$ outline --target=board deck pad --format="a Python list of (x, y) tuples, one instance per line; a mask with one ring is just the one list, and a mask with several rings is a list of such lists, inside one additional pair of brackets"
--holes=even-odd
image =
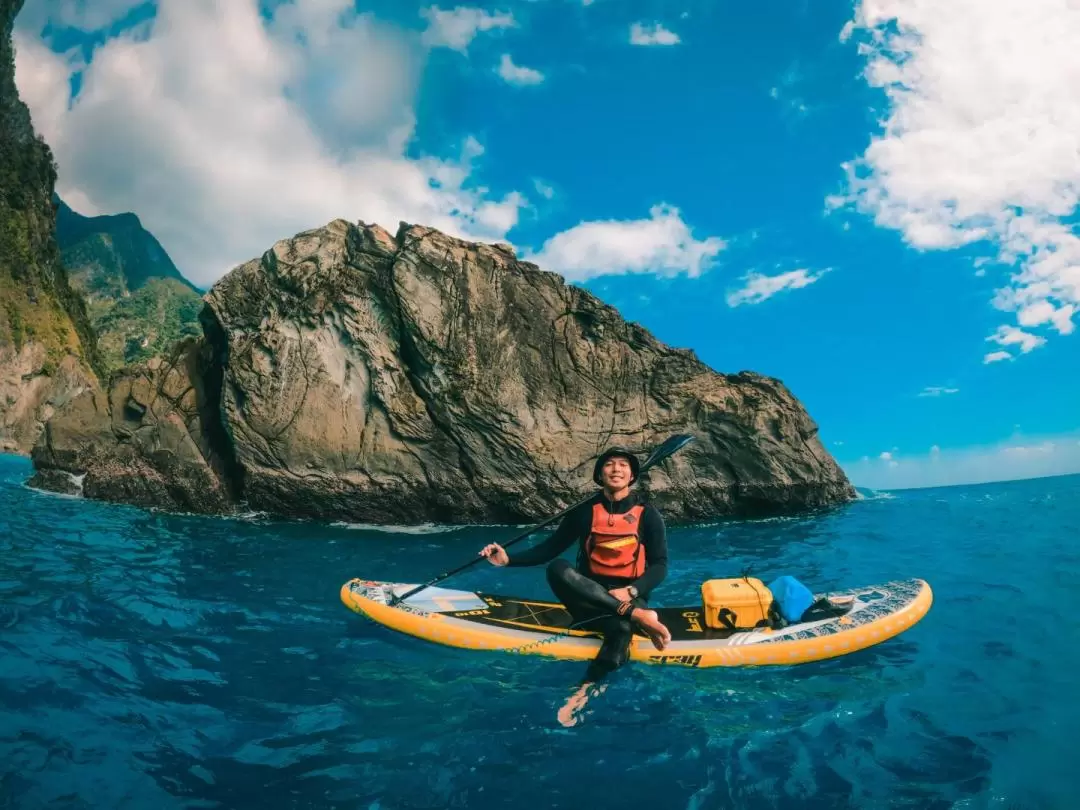
[[(476, 596), (481, 603), (479, 608), (474, 607), (446, 612), (450, 616), (483, 624), (496, 625), (510, 625), (518, 628), (546, 632), (566, 632), (575, 622), (573, 616), (563, 605), (558, 603), (477, 592)], [(705, 626), (704, 614), (700, 606), (650, 608), (656, 611), (661, 622), (667, 626), (672, 635), (672, 641), (728, 638), (734, 632), (727, 629), (714, 629)], [(600, 636), (600, 630), (592, 629), (593, 623), (582, 623), (578, 629), (583, 636)], [(587, 615), (581, 615), (582, 620), (591, 618)], [(635, 629), (638, 634), (644, 636), (642, 631)]]

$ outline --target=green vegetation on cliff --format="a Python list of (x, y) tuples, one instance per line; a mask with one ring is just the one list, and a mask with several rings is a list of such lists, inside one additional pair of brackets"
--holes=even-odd
[(167, 354), (174, 344), (185, 337), (203, 335), (198, 316), (203, 304), (201, 298), (187, 286), (173, 279), (151, 279), (143, 286), (108, 309), (94, 321), (99, 337), (99, 348), (105, 361), (111, 369), (130, 363), (145, 361), (151, 357)]
[(82, 216), (57, 199), (57, 236), (62, 259), (74, 287), (85, 297), (103, 361), (110, 372), (130, 363), (169, 353), (173, 344), (184, 337), (203, 334), (197, 318), (202, 306), (201, 294), (179, 271), (155, 237), (144, 228), (136, 215), (129, 213), (91, 217)]
[(45, 374), (66, 354), (75, 354), (100, 375), (103, 371), (86, 307), (78, 293), (71, 288), (60, 258), (55, 236), (55, 216), (52, 200), (57, 171), (49, 146), (34, 131), (29, 111), (18, 95), (14, 79), (14, 52), (11, 40), (12, 24), (24, 0), (0, 0), (0, 346), (13, 346), (17, 352), (31, 339), (43, 345), (46, 351)]

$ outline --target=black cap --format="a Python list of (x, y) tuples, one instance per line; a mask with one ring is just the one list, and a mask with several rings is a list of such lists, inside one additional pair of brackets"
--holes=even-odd
[(612, 457), (619, 456), (627, 458), (630, 464), (631, 470), (631, 485), (637, 480), (639, 473), (639, 462), (636, 456), (630, 451), (622, 447), (615, 446), (608, 449), (602, 454), (598, 458), (594, 466), (593, 479), (598, 486), (602, 486), (601, 475), (601, 470), (606, 461)]

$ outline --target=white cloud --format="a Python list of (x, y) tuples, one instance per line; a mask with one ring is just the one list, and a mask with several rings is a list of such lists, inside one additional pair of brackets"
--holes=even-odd
[[(1045, 344), (1046, 339), (1012, 326), (1001, 325), (996, 332), (986, 339), (995, 342), (1002, 346), (1018, 345), (1022, 353), (1027, 353)], [(1011, 353), (1000, 350), (987, 355), (984, 359), (987, 363), (1014, 357)]]
[(855, 485), (875, 489), (884, 489), (938, 486), (1031, 478), (1055, 475), (1080, 473), (1080, 436), (1072, 433), (1058, 436), (1024, 437), (1017, 435), (992, 445), (943, 449), (937, 444), (930, 447), (929, 452), (908, 455), (898, 458), (891, 453), (889, 458), (896, 466), (865, 458), (852, 462), (839, 462)]
[(393, 231), (400, 220), (423, 223), (469, 239), (500, 240), (515, 223), (525, 199), (518, 193), (497, 197), (469, 184), (472, 164), (483, 148), (470, 138), (458, 158), (405, 157), (414, 126), (413, 104), (424, 54), (414, 35), (383, 26), (354, 10), (352, 0), (300, 0), (276, 5), (272, 21), (261, 16), (257, 0), (161, 0), (153, 23), (101, 44), (83, 73), (81, 92), (69, 99), (68, 77), (76, 67), (23, 32), (16, 35), (16, 80), (38, 126), (56, 154), (59, 166), (58, 193), (83, 214), (135, 211), (192, 281), (207, 285), (237, 264), (259, 255), (279, 239), (339, 217), (379, 223)]
[(550, 185), (539, 179), (535, 179), (533, 181), (535, 189), (539, 195), (546, 199), (550, 200), (554, 198), (555, 194), (555, 189)]
[(30, 109), (33, 125), (38, 134), (42, 134), (55, 152), (57, 146), (52, 142), (55, 134), (61, 129), (67, 112), (69, 97), (66, 86), (71, 74), (83, 67), (83, 62), (77, 53), (59, 54), (52, 51), (38, 40), (29, 38), (22, 33), (23, 18), (18, 18), (19, 25), (13, 35), (13, 43), (15, 50), (15, 77), (20, 96)]
[(745, 285), (741, 288), (728, 294), (727, 303), (733, 307), (746, 303), (753, 304), (760, 303), (782, 291), (807, 287), (819, 280), (829, 271), (828, 269), (814, 273), (803, 268), (771, 276), (755, 273), (751, 273), (744, 277)]
[(950, 249), (987, 240), (998, 261), (1014, 269), (1008, 286), (1000, 290), (992, 303), (1003, 310), (1016, 312), (1019, 326), (1044, 327), (1068, 335), (1080, 300), (1080, 237), (1073, 217), (1080, 203), (1080, 93), (1080, 5), (1062, 0), (987, 3), (980, 0), (860, 0), (854, 19), (841, 33), (842, 41), (861, 33), (860, 52), (869, 57), (865, 76), (870, 85), (883, 88), (890, 102), (883, 133), (873, 141), (859, 160), (847, 166), (849, 193), (845, 199), (832, 198), (829, 205), (852, 204), (875, 217), (876, 224), (901, 231), (910, 245), (922, 249)]
[(803, 119), (809, 114), (810, 109), (806, 101), (798, 91), (808, 84), (808, 78), (796, 60), (784, 72), (778, 79), (778, 83), (770, 88), (769, 94), (771, 98), (781, 103), (784, 115), (796, 119)]
[(494, 30), (513, 28), (517, 25), (512, 14), (508, 12), (491, 13), (479, 8), (461, 7), (445, 10), (433, 6), (422, 10), (420, 15), (428, 21), (428, 26), (423, 35), (424, 44), (434, 47), (445, 47), (464, 53), (478, 33)]
[(1057, 308), (1047, 300), (1043, 299), (1033, 302), (1020, 310), (1017, 318), (1019, 325), (1027, 327), (1036, 327), (1046, 323), (1052, 323), (1061, 334), (1070, 334), (1074, 328), (1072, 317), (1077, 308), (1075, 304), (1068, 304)]
[(988, 364), (1005, 360), (1009, 360), (1013, 359), (1013, 355), (1008, 352), (1000, 350), (987, 353), (984, 357), (984, 364)]
[(25, 30), (31, 30), (35, 35), (49, 22), (56, 26), (73, 28), (86, 32), (95, 32), (109, 27), (126, 16), (131, 11), (141, 6), (151, 4), (154, 0), (29, 0), (19, 14), (18, 25)]
[(1046, 454), (1053, 453), (1057, 446), (1055, 442), (1051, 441), (1044, 441), (1036, 445), (1018, 445), (1005, 447), (1002, 452), (1014, 455)]
[(516, 85), (534, 85), (543, 82), (545, 76), (540, 71), (527, 67), (516, 65), (509, 54), (503, 54), (497, 72), (502, 79), (508, 83)]
[(899, 466), (899, 462), (894, 457), (892, 452), (884, 451), (879, 456), (879, 460), (885, 461), (889, 468), (894, 468)]
[(525, 259), (576, 281), (609, 274), (652, 273), (667, 275), (682, 273), (694, 278), (705, 272), (727, 244), (714, 236), (697, 241), (677, 209), (664, 205), (651, 207), (649, 218), (623, 221), (611, 220), (584, 222), (547, 240), (537, 254), (523, 255)]
[(920, 397), (935, 397), (943, 395), (947, 395), (957, 393), (960, 389), (955, 388), (936, 386), (927, 386), (917, 395)]
[(630, 43), (639, 46), (669, 46), (677, 44), (681, 41), (678, 35), (658, 23), (648, 25), (638, 22), (631, 24), (630, 35)]

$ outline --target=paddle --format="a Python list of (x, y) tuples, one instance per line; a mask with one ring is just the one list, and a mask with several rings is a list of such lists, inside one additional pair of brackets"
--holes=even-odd
[[(690, 434), (678, 434), (670, 437), (654, 449), (650, 455), (639, 467), (639, 479), (649, 469), (672, 455), (694, 439)], [(591, 493), (583, 499), (540, 523), (535, 525), (513, 538), (500, 544), (504, 549), (526, 538), (545, 526), (564, 516), (593, 497)], [(467, 563), (441, 575), (422, 585), (416, 587), (402, 595), (393, 597), (388, 604), (393, 606), (422, 590), (440, 582), (451, 576), (464, 570), (484, 559), (478, 556)]]

